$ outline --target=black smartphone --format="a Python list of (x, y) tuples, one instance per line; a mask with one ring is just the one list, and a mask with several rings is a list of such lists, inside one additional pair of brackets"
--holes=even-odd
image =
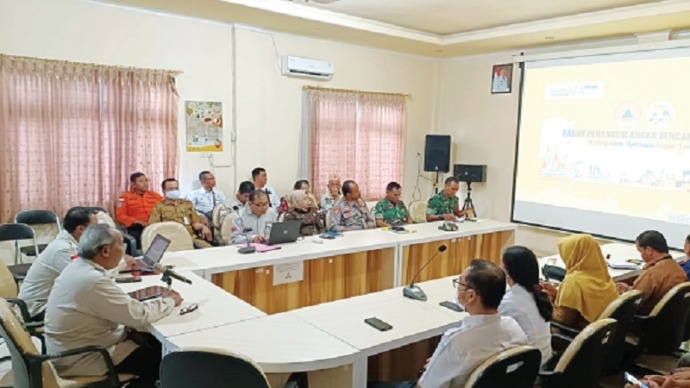
[(439, 305), (447, 308), (457, 312), (463, 312), (464, 310), (463, 308), (456, 303), (449, 301), (442, 301), (444, 302), (440, 302)]
[(142, 280), (140, 276), (118, 276), (114, 279), (116, 283), (128, 283), (141, 282)]
[(328, 239), (330, 240), (335, 239), (335, 236), (324, 234), (320, 235), (319, 237), (323, 239)]
[(379, 330), (380, 331), (387, 331), (393, 328), (392, 327), (391, 325), (377, 318), (373, 317), (364, 320), (365, 323)]

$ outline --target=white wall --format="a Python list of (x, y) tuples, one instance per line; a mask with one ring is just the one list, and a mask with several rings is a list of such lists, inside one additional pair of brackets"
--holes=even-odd
[[(278, 68), (280, 55), (290, 54), (327, 60), (335, 62), (336, 74), (332, 81), (323, 85), (328, 87), (413, 94), (408, 106), (408, 128), (405, 136), (404, 181), (407, 186), (405, 197), (410, 198), (416, 175), (416, 153), (423, 153), (423, 135), (431, 131), (434, 106), (436, 60), (281, 34), (272, 35), (255, 30), (238, 29), (233, 40), (233, 26), (217, 23), (71, 0), (3, 0), (0, 4), (0, 53), (112, 65), (182, 70), (177, 82), (180, 98), (180, 178), (183, 191), (190, 188), (198, 172), (209, 167), (209, 160), (185, 151), (183, 101), (188, 100), (223, 101), (227, 146), (223, 153), (214, 155), (214, 164), (225, 166), (216, 169), (218, 185), (227, 194), (234, 192), (239, 181), (248, 178), (253, 167), (260, 166), (267, 168), (271, 184), (280, 192), (288, 191), (298, 177), (298, 146), (301, 123), (302, 85), (318, 83), (282, 77)], [(237, 135), (235, 167), (229, 132), (232, 125), (233, 97), (233, 53), (236, 57)]]

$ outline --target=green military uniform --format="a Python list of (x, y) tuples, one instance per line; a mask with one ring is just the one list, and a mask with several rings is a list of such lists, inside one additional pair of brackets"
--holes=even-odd
[(391, 202), (386, 197), (375, 205), (374, 211), (376, 220), (381, 220), (390, 225), (395, 225), (405, 223), (409, 218), (409, 213), (403, 201), (401, 200), (396, 203)]
[(194, 209), (191, 201), (187, 200), (174, 200), (166, 199), (158, 203), (153, 208), (148, 223), (151, 224), (168, 221), (175, 222), (184, 225), (192, 238), (194, 245), (199, 248), (211, 247), (212, 245), (198, 236), (194, 230), (192, 225), (200, 221), (197, 213)]
[(445, 193), (445, 191), (442, 191), (430, 198), (428, 202), (427, 213), (429, 215), (438, 215), (451, 214), (455, 215), (455, 212), (458, 207), (459, 203), (459, 199), (455, 195), (448, 197)]

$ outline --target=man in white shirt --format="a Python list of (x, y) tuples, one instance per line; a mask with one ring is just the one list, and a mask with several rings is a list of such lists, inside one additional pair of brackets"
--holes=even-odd
[(223, 203), (228, 213), (234, 211), (238, 211), (245, 207), (249, 199), (250, 194), (256, 189), (253, 183), (249, 181), (242, 181), (239, 186), (238, 191), (235, 196), (228, 199)]
[(499, 352), (515, 347), (527, 344), (527, 337), (513, 318), (499, 316), (497, 309), (505, 293), (506, 281), (504, 272), (494, 264), (485, 260), (478, 259), (472, 261), (469, 267), (453, 282), (457, 288), (457, 300), (470, 315), (463, 319), (459, 327), (446, 330), (438, 346), (426, 365), (418, 382), (389, 383), (370, 385), (376, 387), (417, 388), (462, 388), (473, 371), (484, 361)]
[(213, 209), (218, 205), (225, 202), (227, 198), (223, 192), (219, 189), (215, 188), (216, 184), (214, 175), (209, 171), (202, 171), (199, 175), (199, 181), (202, 185), (199, 189), (191, 191), (188, 195), (186, 199), (192, 202), (193, 207), (202, 218), (203, 223), (207, 224), (212, 218)]
[[(142, 302), (132, 299), (114, 282), (111, 272), (117, 268), (124, 254), (123, 236), (119, 231), (106, 224), (97, 224), (86, 229), (80, 238), (78, 251), (79, 257), (67, 266), (57, 279), (47, 302), (45, 325), (46, 343), (49, 354), (90, 346), (102, 347), (108, 351), (116, 368), (117, 373), (138, 375), (137, 387), (154, 387), (157, 380), (161, 357), (160, 345), (139, 344), (132, 339), (137, 333), (128, 328), (144, 331), (152, 323), (170, 314), (183, 300), (175, 291), (167, 291), (158, 299)], [(107, 373), (106, 365), (98, 353), (91, 352), (58, 359), (51, 361), (61, 376), (100, 376)]]
[(249, 241), (255, 243), (267, 243), (270, 236), (270, 230), (271, 226), (277, 219), (277, 212), (273, 209), (269, 208), (269, 200), (267, 194), (263, 191), (257, 189), (250, 194), (248, 205), (241, 209), (238, 215), (233, 221), (232, 229), (230, 238), (232, 244), (245, 244)]
[(87, 209), (80, 207), (75, 207), (68, 210), (64, 218), (63, 229), (49, 245), (44, 249), (33, 263), (21, 285), (18, 297), (26, 302), (29, 309), (29, 313), (33, 320), (42, 321), (47, 300), (56, 278), (77, 256), (78, 241), (86, 228), (97, 223), (97, 219), (94, 213)]
[(265, 192), (269, 198), (269, 204), (272, 209), (277, 210), (280, 205), (280, 199), (277, 195), (275, 189), (268, 185), (267, 184), (267, 174), (265, 168), (258, 167), (252, 170), (252, 177), (254, 185), (256, 190), (261, 190)]

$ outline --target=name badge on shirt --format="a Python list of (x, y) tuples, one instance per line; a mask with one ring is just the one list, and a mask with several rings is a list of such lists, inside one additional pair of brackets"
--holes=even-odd
[(190, 225), (189, 220), (187, 216), (184, 216), (183, 219), (183, 221), (185, 225), (189, 225), (189, 223)]

